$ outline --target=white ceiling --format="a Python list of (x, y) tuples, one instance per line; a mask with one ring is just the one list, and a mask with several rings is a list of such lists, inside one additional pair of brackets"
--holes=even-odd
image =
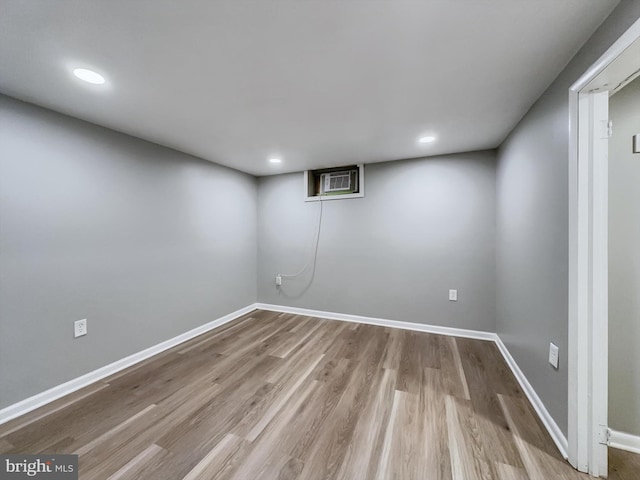
[[(496, 147), (613, 8), (619, 0), (239, 0), (0, 0), (0, 92), (256, 175), (262, 175), (355, 163), (368, 163)], [(108, 82), (100, 87), (82, 83), (70, 74), (74, 67), (92, 68), (103, 74)], [(433, 133), (439, 138), (432, 144), (417, 144), (418, 136)], [(270, 165), (266, 159), (276, 154), (284, 160), (280, 166)]]

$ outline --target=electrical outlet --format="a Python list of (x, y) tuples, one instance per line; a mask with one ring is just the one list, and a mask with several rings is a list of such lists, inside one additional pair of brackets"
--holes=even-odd
[(75, 338), (86, 335), (87, 333), (87, 319), (83, 319), (74, 322), (74, 338)]
[(282, 276), (278, 274), (275, 278), (275, 282), (276, 286), (281, 286), (282, 284)]
[(449, 300), (452, 301), (457, 301), (457, 290), (455, 289), (450, 289), (449, 292)]
[(549, 362), (553, 367), (557, 369), (558, 368), (559, 350), (558, 346), (552, 343), (550, 343), (549, 348)]

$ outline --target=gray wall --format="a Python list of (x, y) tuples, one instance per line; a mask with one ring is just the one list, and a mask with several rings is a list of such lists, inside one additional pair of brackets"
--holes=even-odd
[[(255, 302), (256, 294), (256, 178), (205, 161), (1, 96), (0, 97), (0, 408), (66, 381)], [(73, 320), (88, 318), (88, 336), (73, 340)]]
[[(640, 15), (640, 1), (623, 0), (515, 128), (498, 150), (497, 197), (497, 331), (556, 422), (567, 433), (568, 249), (568, 88)], [(547, 362), (549, 341), (560, 346), (560, 366), (555, 371)]]
[[(304, 194), (302, 173), (259, 178), (258, 194), (258, 297), (260, 302), (446, 326), (491, 331), (495, 328), (495, 151), (486, 151), (370, 165), (365, 166), (365, 198), (324, 201), (316, 271), (312, 282), (310, 275), (285, 281), (281, 289), (276, 288), (274, 278), (277, 273), (297, 272), (311, 256), (320, 203), (303, 202)], [(458, 288), (459, 302), (448, 302), (448, 288)]]
[(631, 139), (634, 134), (640, 134), (640, 79), (636, 79), (610, 99), (610, 117), (614, 126), (614, 133), (609, 142), (609, 427), (636, 435), (640, 435), (640, 341), (640, 154), (632, 154)]

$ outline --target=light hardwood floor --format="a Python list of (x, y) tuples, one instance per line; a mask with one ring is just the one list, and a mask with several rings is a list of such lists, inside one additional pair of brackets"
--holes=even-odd
[(256, 311), (0, 427), (0, 453), (79, 453), (81, 480), (125, 479), (150, 480), (269, 479), (465, 479), (587, 479), (564, 462), (493, 343), (262, 311)]

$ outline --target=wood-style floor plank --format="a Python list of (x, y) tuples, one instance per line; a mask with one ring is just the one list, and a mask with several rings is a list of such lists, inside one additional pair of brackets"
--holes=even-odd
[(486, 454), (486, 449), (482, 441), (478, 423), (472, 407), (472, 402), (447, 396), (445, 402), (449, 447), (452, 469), (453, 479), (465, 479), (472, 480), (497, 478)]
[(92, 384), (80, 390), (24, 415), (14, 419), (0, 426), (0, 437), (3, 437), (19, 430), (24, 430), (31, 425), (41, 420), (51, 416), (57, 412), (61, 411), (74, 404), (81, 401), (99, 391), (109, 387), (109, 384), (103, 381)]
[(640, 480), (640, 454), (633, 453), (613, 448), (609, 448), (609, 473), (608, 480)]
[(530, 480), (530, 478), (527, 474), (524, 468), (520, 468), (512, 466), (507, 464), (497, 463), (496, 468), (499, 480)]
[(224, 473), (234, 461), (234, 458), (237, 454), (248, 442), (232, 434), (227, 434), (182, 480), (209, 480), (221, 477)]
[(522, 398), (517, 398), (498, 394), (499, 401), (503, 409), (525, 469), (530, 478), (534, 479), (543, 478), (576, 479), (581, 477), (576, 471), (567, 467), (566, 463), (548, 441), (548, 435), (539, 428), (535, 428), (538, 424), (538, 420), (527, 401)]
[(151, 462), (155, 462), (158, 458), (167, 454), (168, 452), (155, 444), (151, 444), (151, 445), (113, 474), (108, 477), (107, 480), (136, 480), (149, 465)]
[(467, 384), (472, 406), (478, 426), (478, 432), (482, 437), (482, 443), (487, 446), (486, 453), (489, 460), (519, 467), (523, 467), (516, 445), (511, 441), (512, 435), (508, 425), (497, 395), (499, 393), (506, 393), (519, 396), (520, 392), (513, 376), (502, 368), (503, 361), (494, 343), (461, 338), (456, 340)]
[(444, 384), (447, 394), (463, 399), (470, 400), (468, 384), (461, 359), (456, 338), (454, 337), (440, 336), (439, 341), (442, 376)]
[[(78, 453), (80, 477), (84, 480), (214, 480), (279, 479), (471, 480), (475, 479), (522, 480), (590, 478), (575, 471), (563, 460), (494, 344), (489, 342), (257, 310), (17, 419), (0, 426), (0, 453)], [(639, 469), (628, 455), (612, 452), (612, 479), (632, 478)]]
[(8, 453), (14, 449), (13, 445), (9, 443), (6, 439), (0, 439), (0, 454), (4, 454)]

